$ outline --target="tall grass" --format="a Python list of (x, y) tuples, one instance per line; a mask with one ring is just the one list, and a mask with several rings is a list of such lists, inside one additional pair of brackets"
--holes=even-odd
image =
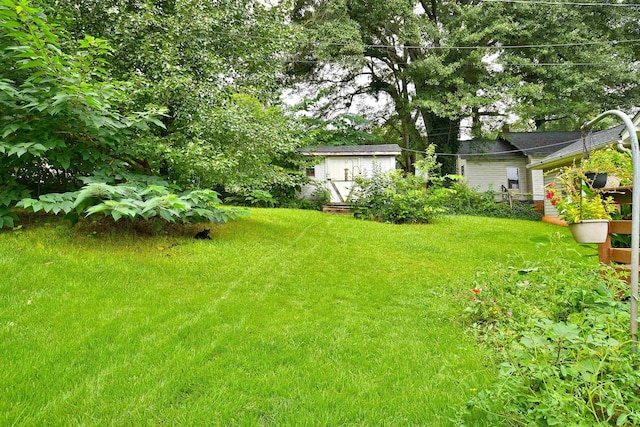
[[(414, 425), (445, 426), (470, 397), (494, 380), (494, 367), (490, 354), (465, 333), (460, 318), (459, 296), (465, 293), (475, 273), (498, 261), (537, 259), (545, 254), (535, 248), (558, 228), (542, 223), (469, 217), (446, 217), (431, 225), (395, 226), (306, 211), (255, 209), (250, 218), (212, 228), (212, 241), (192, 240), (192, 228), (181, 235), (148, 237), (88, 225), (72, 228), (54, 220), (25, 225), (24, 231), (0, 235), (0, 425)], [(470, 420), (471, 425), (482, 425), (482, 420)]]

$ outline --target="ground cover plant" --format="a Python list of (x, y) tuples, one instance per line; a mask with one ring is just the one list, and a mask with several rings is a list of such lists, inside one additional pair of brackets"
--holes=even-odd
[[(444, 217), (429, 225), (390, 225), (309, 211), (253, 208), (251, 217), (211, 227), (211, 242), (192, 239), (200, 225), (171, 226), (173, 233), (142, 235), (112, 227), (113, 223), (82, 219), (76, 227), (56, 218), (25, 219), (20, 230), (0, 232), (0, 425), (140, 425), (144, 424), (223, 425), (452, 425), (463, 407), (494, 381), (496, 370), (491, 350), (466, 334), (458, 295), (466, 293), (477, 272), (497, 262), (544, 261), (545, 253), (539, 249), (556, 228), (544, 223), (471, 217)], [(480, 411), (461, 417), (470, 425), (497, 425)], [(582, 259), (573, 250), (584, 251), (569, 238), (561, 240), (571, 258)]]
[(556, 249), (549, 252), (546, 262), (532, 263), (516, 268), (503, 265), (479, 275), (469, 292), (470, 302), (466, 311), (476, 336), (496, 349), (499, 359), (498, 378), (492, 387), (480, 393), (470, 402), (470, 406), (486, 412), (491, 420), (504, 425), (640, 426), (640, 355), (633, 351), (630, 333), (630, 287), (613, 268), (602, 266), (601, 271), (567, 260), (563, 253)]

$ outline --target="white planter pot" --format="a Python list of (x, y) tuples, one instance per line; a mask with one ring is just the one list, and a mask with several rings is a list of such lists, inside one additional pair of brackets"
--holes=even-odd
[(600, 220), (584, 220), (577, 223), (569, 224), (570, 230), (576, 242), (584, 244), (599, 243), (603, 243), (606, 241), (608, 234), (608, 225), (609, 221), (605, 219)]
[(620, 186), (621, 180), (618, 176), (610, 174), (607, 175), (607, 180), (605, 186), (605, 188), (615, 188)]

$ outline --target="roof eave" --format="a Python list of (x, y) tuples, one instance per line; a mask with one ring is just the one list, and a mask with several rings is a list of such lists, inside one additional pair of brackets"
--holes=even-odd
[(526, 169), (536, 170), (551, 169), (562, 166), (566, 164), (576, 160), (576, 159), (580, 158), (580, 155), (573, 154), (569, 154), (549, 161), (540, 161), (526, 165)]
[(308, 151), (302, 153), (306, 155), (319, 156), (398, 156), (403, 153), (400, 151), (392, 151), (394, 152), (386, 151), (375, 151), (365, 152), (361, 151), (343, 152), (336, 152), (324, 151), (320, 152), (316, 151)]

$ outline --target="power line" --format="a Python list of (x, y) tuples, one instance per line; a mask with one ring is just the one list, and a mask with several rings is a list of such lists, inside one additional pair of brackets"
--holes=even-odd
[[(507, 67), (560, 67), (558, 66), (575, 67), (592, 66), (596, 67), (607, 66), (611, 66), (612, 62), (587, 63), (567, 62), (545, 63), (505, 63), (497, 62), (495, 63), (488, 63), (485, 65), (499, 65)], [(328, 63), (328, 61), (318, 60), (314, 60), (280, 59), (279, 62), (290, 64), (313, 64)], [(404, 62), (395, 62), (396, 65), (409, 65), (412, 63)], [(621, 63), (618, 65), (631, 65), (631, 63)], [(337, 60), (332, 62), (338, 62)]]
[[(406, 45), (362, 44), (358, 47), (368, 48), (391, 49), (413, 49), (436, 50), (493, 50), (516, 49), (533, 49), (542, 48), (565, 47), (593, 46), (612, 45), (631, 43), (639, 43), (640, 39), (631, 39), (629, 40), (617, 40), (567, 43), (534, 44), (522, 45), (501, 45), (485, 46), (481, 45), (459, 46), (460, 45), (450, 46)], [(315, 45), (342, 47), (354, 45), (353, 43), (339, 42), (326, 42), (315, 40), (308, 41), (302, 40), (293, 40), (282, 38), (259, 36), (255, 36), (248, 34), (235, 33), (216, 31), (211, 32), (215, 34), (252, 39), (286, 42), (301, 44), (309, 43)], [(502, 2), (508, 0), (480, 0), (483, 1), (495, 2), (499, 1)], [(516, 2), (521, 0), (512, 0)], [(634, 6), (640, 7), (640, 4)], [(530, 1), (523, 1), (527, 3)]]
[(640, 7), (640, 4), (624, 3), (610, 3), (588, 2), (553, 1), (537, 0), (480, 0), (481, 2), (498, 3), (507, 3), (530, 4), (549, 5), (572, 6), (594, 6), (617, 7)]
[[(433, 153), (440, 156), (458, 156), (460, 155), (477, 157), (484, 156), (489, 156), (518, 153), (521, 153), (526, 150), (516, 149), (512, 150), (508, 150), (493, 152), (452, 153)], [(547, 148), (559, 146), (565, 146), (569, 144), (574, 142), (576, 140), (569, 140), (560, 142), (549, 144), (536, 147), (538, 149), (543, 148)], [(424, 153), (424, 150), (417, 150), (405, 148), (401, 147), (401, 150), (410, 152), (419, 153)], [(427, 136), (433, 136), (432, 134)]]

